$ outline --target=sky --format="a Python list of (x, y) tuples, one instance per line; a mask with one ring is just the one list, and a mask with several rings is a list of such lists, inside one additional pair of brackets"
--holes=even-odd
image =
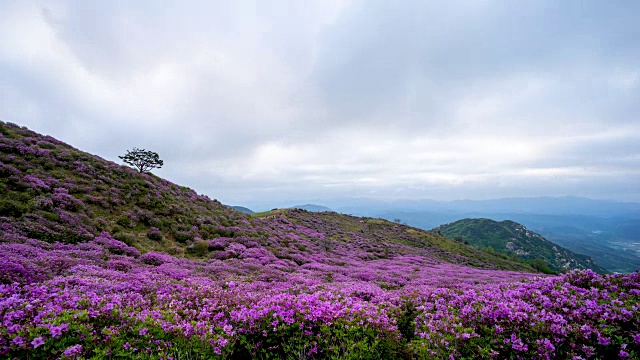
[(640, 1), (539, 0), (533, 1), (318, 0), (246, 1), (49, 1), (1, 0), (0, 13), (0, 118), (58, 138), (73, 146), (115, 162), (133, 146), (157, 152), (166, 165), (153, 173), (229, 204), (343, 197), (441, 200), (573, 195), (604, 199), (640, 202)]

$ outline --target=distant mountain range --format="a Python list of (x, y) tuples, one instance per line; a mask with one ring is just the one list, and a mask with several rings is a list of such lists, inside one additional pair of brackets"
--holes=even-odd
[(562, 215), (579, 215), (611, 217), (616, 216), (631, 216), (640, 217), (640, 203), (592, 199), (574, 196), (563, 196), (559, 197), (527, 197), (505, 198), (482, 200), (465, 200), (443, 201), (425, 199), (409, 200), (381, 200), (362, 198), (328, 199), (322, 202), (327, 206), (331, 207), (340, 212), (367, 212), (371, 215), (387, 211), (403, 211), (407, 212), (424, 211), (436, 211), (440, 213), (510, 213), (533, 214)]
[(597, 264), (591, 257), (575, 253), (549, 241), (540, 235), (513, 221), (506, 220), (500, 222), (484, 218), (464, 219), (435, 228), (434, 231), (439, 232), (448, 237), (481, 248), (491, 248), (497, 252), (513, 256), (533, 264), (537, 259), (544, 261), (553, 272), (564, 272), (575, 269), (591, 269), (599, 273), (607, 273), (606, 269)]

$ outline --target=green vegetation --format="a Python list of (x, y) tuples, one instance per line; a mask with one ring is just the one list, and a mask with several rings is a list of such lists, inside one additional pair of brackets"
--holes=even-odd
[(574, 253), (556, 244), (550, 242), (538, 234), (526, 229), (523, 225), (510, 221), (497, 222), (490, 219), (465, 219), (441, 226), (434, 230), (450, 238), (456, 239), (458, 243), (463, 242), (484, 250), (490, 253), (496, 252), (511, 259), (524, 261), (538, 271), (543, 273), (564, 272), (575, 269), (591, 269), (599, 273), (607, 273), (606, 269), (598, 265), (594, 260), (587, 256)]

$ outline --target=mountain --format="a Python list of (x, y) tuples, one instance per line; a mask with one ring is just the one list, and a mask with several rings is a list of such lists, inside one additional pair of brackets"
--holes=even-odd
[(81, 151), (60, 141), (13, 124), (0, 122), (0, 319), (0, 358), (239, 359), (257, 358), (360, 359), (400, 359), (497, 357), (502, 358), (566, 358), (570, 356), (609, 358), (628, 352), (632, 357), (640, 351), (637, 340), (640, 294), (640, 273), (619, 276), (599, 275), (591, 271), (578, 271), (558, 276), (544, 276), (525, 264), (447, 238), (438, 234), (380, 219), (294, 209), (274, 210), (250, 215), (235, 210), (190, 189)]
[(312, 204), (307, 204), (303, 205), (297, 205), (290, 208), (300, 209), (313, 212), (332, 212), (333, 210), (325, 206)]
[(540, 235), (529, 230), (521, 224), (507, 220), (498, 222), (490, 219), (480, 218), (478, 219), (463, 219), (435, 228), (434, 231), (439, 232), (450, 238), (466, 242), (474, 246), (482, 248), (491, 248), (500, 253), (511, 255), (531, 263), (538, 259), (544, 260), (551, 270), (558, 272), (564, 272), (576, 269), (590, 269), (600, 273), (607, 273), (607, 270), (598, 265), (594, 260), (587, 256), (574, 253), (560, 246), (549, 241)]
[(237, 211), (247, 214), (254, 214), (255, 212), (248, 208), (241, 206), (231, 206), (229, 207)]

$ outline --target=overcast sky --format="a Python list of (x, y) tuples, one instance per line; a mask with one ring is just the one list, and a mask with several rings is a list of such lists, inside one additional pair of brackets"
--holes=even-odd
[(166, 165), (154, 173), (230, 204), (346, 196), (382, 198), (482, 199), (514, 196), (573, 195), (640, 202), (640, 1), (537, 0), (395, 1), (306, 0), (276, 1), (49, 1), (1, 0), (0, 5), (0, 120), (20, 124), (112, 161), (134, 146), (158, 152)]

